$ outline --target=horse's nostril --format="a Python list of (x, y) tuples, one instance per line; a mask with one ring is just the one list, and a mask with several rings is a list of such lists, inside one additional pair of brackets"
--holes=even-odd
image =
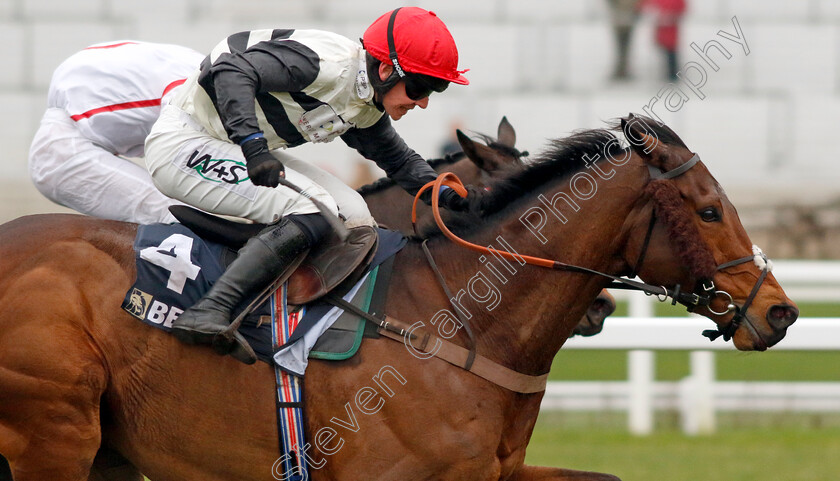
[(793, 306), (782, 304), (770, 306), (767, 315), (767, 321), (776, 329), (783, 329), (789, 327), (798, 318), (799, 310)]
[(613, 313), (615, 309), (615, 305), (607, 299), (597, 298), (593, 303), (591, 307), (594, 311), (606, 317)]

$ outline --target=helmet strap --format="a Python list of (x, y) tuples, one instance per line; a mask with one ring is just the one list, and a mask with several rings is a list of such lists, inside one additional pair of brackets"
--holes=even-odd
[(383, 63), (366, 51), (366, 63), (368, 80), (374, 91), (373, 103), (379, 111), (384, 111), (384, 107), (382, 103), (382, 97), (402, 79), (396, 74), (394, 69), (391, 70), (391, 74), (384, 80), (381, 79), (379, 71), (380, 67)]
[(395, 71), (396, 71), (400, 78), (405, 77), (405, 73), (399, 63), (399, 62), (394, 40), (393, 31), (396, 17), (398, 12), (402, 7), (394, 9), (389, 19), (387, 30), (387, 38), (389, 49), (389, 57), (392, 62)]

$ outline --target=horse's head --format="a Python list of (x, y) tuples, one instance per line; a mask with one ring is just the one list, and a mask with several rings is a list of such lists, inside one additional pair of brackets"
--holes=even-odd
[(528, 155), (528, 152), (521, 152), (515, 148), (516, 136), (515, 131), (507, 119), (503, 117), (499, 125), (496, 139), (479, 133), (479, 135), (485, 143), (477, 142), (460, 130), (456, 131), (458, 141), (464, 153), (475, 165), (481, 172), (484, 179), (491, 177), (512, 165), (521, 165), (521, 158)]
[(575, 327), (570, 337), (577, 335), (588, 337), (598, 334), (602, 331), (606, 318), (612, 314), (616, 308), (615, 297), (604, 288), (588, 308), (585, 314)]
[[(643, 195), (628, 217), (628, 247), (624, 257), (634, 271), (648, 283), (696, 293), (701, 302), (693, 310), (715, 321), (719, 331), (704, 333), (713, 339), (721, 334), (726, 341), (730, 338), (739, 350), (764, 350), (780, 341), (798, 315), (798, 309), (786, 295), (770, 271), (773, 265), (750, 240), (741, 223), (737, 213), (720, 186), (695, 154), (691, 152), (673, 131), (654, 120), (631, 116), (621, 120), (621, 128), (632, 149), (644, 162), (649, 170), (650, 180), (645, 187)], [(706, 306), (703, 297), (710, 301)]]

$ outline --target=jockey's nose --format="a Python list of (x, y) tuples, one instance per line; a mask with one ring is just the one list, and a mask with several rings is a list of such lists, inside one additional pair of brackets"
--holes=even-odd
[(419, 106), (422, 109), (426, 109), (429, 103), (429, 97), (425, 97), (421, 99), (416, 101), (415, 100), (415, 105)]
[(796, 307), (784, 304), (778, 304), (770, 307), (766, 316), (768, 323), (775, 329), (780, 330), (788, 327), (795, 322), (799, 315), (799, 311)]

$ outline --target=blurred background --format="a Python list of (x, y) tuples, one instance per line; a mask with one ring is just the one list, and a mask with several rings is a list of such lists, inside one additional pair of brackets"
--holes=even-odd
[[(415, 4), (437, 12), (450, 28), (459, 46), (462, 68), (469, 68), (470, 87), (452, 86), (445, 94), (433, 96), (427, 111), (415, 111), (395, 125), (411, 146), (427, 158), (440, 157), (441, 146), (452, 136), (453, 127), (493, 134), (502, 115), (507, 115), (518, 132), (518, 147), (537, 153), (548, 138), (563, 136), (575, 129), (601, 126), (604, 120), (644, 110), (669, 82), (668, 44), (673, 44), (672, 62), (679, 69), (693, 63), (705, 66), (704, 99), (683, 85), (684, 98), (671, 95), (671, 112), (664, 105), (666, 95), (652, 107), (703, 159), (734, 201), (755, 241), (775, 257), (824, 258), (840, 256), (840, 173), (833, 153), (840, 100), (840, 5), (837, 0), (710, 0), (686, 2), (670, 0), (424, 0)], [(26, 166), (28, 146), (45, 106), (47, 88), (53, 69), (66, 57), (89, 44), (121, 38), (181, 44), (205, 53), (229, 33), (257, 28), (315, 28), (332, 30), (354, 39), (380, 14), (402, 3), (390, 0), (247, 0), (0, 0), (0, 44), (4, 67), (0, 72), (0, 104), (5, 112), (0, 122), (0, 144), (5, 158), (0, 179), (0, 221), (24, 214), (59, 209), (41, 198), (29, 184)], [(298, 148), (295, 153), (328, 168), (355, 186), (380, 174), (339, 141), (331, 144)], [(711, 48), (706, 51), (720, 69), (714, 72), (691, 47), (692, 42), (702, 49), (715, 39), (731, 57)], [(750, 52), (717, 34), (721, 30), (737, 36), (732, 17), (736, 17)], [(687, 68), (688, 81), (700, 83), (698, 70)], [(626, 51), (624, 67), (620, 67), (620, 51)]]
[[(576, 129), (604, 126), (604, 121), (648, 108), (668, 123), (703, 160), (728, 192), (753, 240), (775, 259), (840, 259), (840, 168), (835, 150), (840, 102), (840, 0), (648, 0), (416, 0), (414, 4), (434, 11), (447, 23), (459, 47), (461, 68), (469, 68), (470, 87), (456, 86), (432, 97), (428, 110), (416, 110), (394, 125), (410, 146), (427, 158), (440, 157), (455, 128), (495, 135), (500, 118), (506, 115), (517, 131), (517, 148), (539, 153), (547, 139), (566, 135)], [(590, 401), (603, 409), (550, 409), (542, 414), (529, 453), (529, 462), (611, 472), (625, 479), (835, 480), (840, 472), (840, 393), (840, 356), (836, 350), (815, 352), (718, 353), (714, 361), (719, 380), (779, 384), (776, 408), (764, 407), (762, 396), (736, 398), (735, 407), (718, 413), (716, 429), (686, 434), (676, 404), (657, 398), (655, 416), (642, 438), (627, 432), (627, 403), (597, 388)], [(31, 185), (27, 171), (27, 150), (46, 104), (46, 91), (53, 70), (65, 57), (90, 44), (124, 38), (181, 44), (205, 53), (232, 32), (262, 28), (313, 28), (331, 30), (356, 39), (376, 17), (402, 3), (389, 0), (0, 0), (0, 107), (0, 144), (4, 158), (0, 175), (0, 222), (31, 213), (68, 211), (43, 199)], [(629, 366), (627, 351), (563, 350), (552, 372), (552, 381), (625, 382)], [(355, 187), (382, 174), (339, 141), (324, 145), (298, 147), (292, 152), (330, 170)], [(836, 263), (796, 264), (807, 272), (823, 272), (811, 280), (835, 279), (834, 287), (800, 305), (804, 317), (840, 317)], [(663, 385), (683, 380), (694, 371), (687, 351), (658, 351), (652, 380)], [(790, 381), (810, 381), (823, 402), (805, 410), (786, 394), (797, 390)], [(665, 307), (652, 313), (661, 316), (683, 315)], [(699, 86), (692, 89), (683, 82), (669, 86), (676, 76)], [(621, 301), (617, 315), (628, 315), (627, 299)], [(799, 291), (807, 295), (817, 288), (804, 283)], [(716, 72), (697, 50), (717, 64)], [(745, 47), (731, 40), (739, 35)]]

